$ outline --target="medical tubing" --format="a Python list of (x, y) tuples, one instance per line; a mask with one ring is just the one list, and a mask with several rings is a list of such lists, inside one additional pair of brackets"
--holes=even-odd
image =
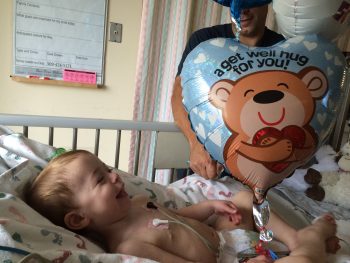
[(218, 253), (218, 249), (213, 246), (210, 242), (201, 235), (194, 229), (190, 226), (183, 222), (179, 219), (173, 217), (161, 209), (158, 208), (161, 213), (171, 219), (173, 220), (169, 220), (169, 222), (176, 223), (181, 225), (192, 231), (207, 247), (213, 251), (213, 252)]
[(0, 245), (0, 250), (5, 251), (12, 253), (20, 254), (21, 255), (25, 255), (25, 256), (30, 254), (30, 252), (26, 251), (25, 250), (13, 247), (6, 246)]

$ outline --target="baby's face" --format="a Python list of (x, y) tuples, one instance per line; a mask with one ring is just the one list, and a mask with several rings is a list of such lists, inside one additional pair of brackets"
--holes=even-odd
[(73, 192), (75, 193), (74, 200), (79, 208), (80, 212), (91, 219), (94, 228), (103, 225), (107, 225), (120, 220), (126, 216), (130, 207), (130, 199), (124, 189), (124, 184), (118, 175), (112, 171), (101, 161), (94, 154), (83, 154), (67, 165), (67, 169), (72, 172), (68, 179)]

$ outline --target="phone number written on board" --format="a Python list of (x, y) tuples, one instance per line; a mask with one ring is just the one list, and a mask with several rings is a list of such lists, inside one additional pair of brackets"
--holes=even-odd
[(53, 62), (47, 61), (47, 66), (61, 68), (72, 68), (72, 65), (67, 63)]

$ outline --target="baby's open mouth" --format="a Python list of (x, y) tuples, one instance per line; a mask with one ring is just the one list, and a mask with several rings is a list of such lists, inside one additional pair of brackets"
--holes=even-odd
[(116, 196), (116, 198), (122, 198), (128, 196), (128, 195), (123, 187)]

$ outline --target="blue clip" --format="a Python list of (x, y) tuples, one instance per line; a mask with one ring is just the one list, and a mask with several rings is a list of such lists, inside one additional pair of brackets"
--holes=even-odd
[(277, 260), (279, 257), (275, 254), (277, 253), (274, 253), (271, 249), (267, 250), (269, 251), (270, 256), (273, 260)]

